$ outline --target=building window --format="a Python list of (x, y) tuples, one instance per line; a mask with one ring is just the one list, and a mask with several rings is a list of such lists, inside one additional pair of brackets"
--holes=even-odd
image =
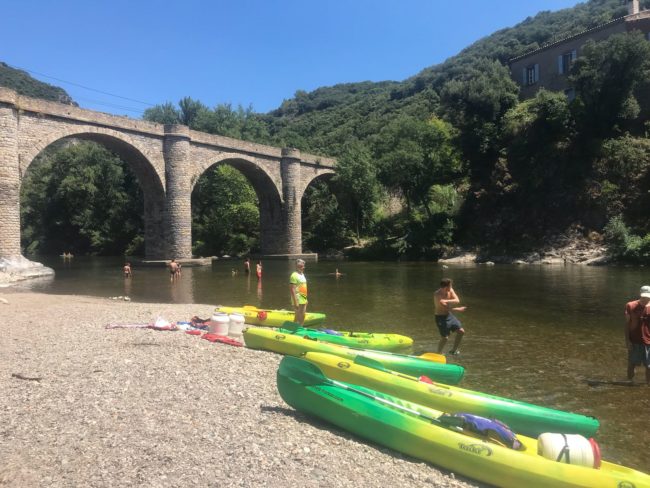
[(526, 86), (535, 85), (539, 80), (539, 65), (537, 64), (527, 66), (523, 70), (523, 84)]
[(564, 53), (558, 57), (558, 70), (559, 74), (568, 75), (575, 60), (577, 56), (577, 50), (572, 50), (574, 51), (569, 51)]

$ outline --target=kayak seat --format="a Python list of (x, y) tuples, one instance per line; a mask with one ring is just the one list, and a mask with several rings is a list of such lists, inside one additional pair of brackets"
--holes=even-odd
[(437, 419), (446, 426), (451, 428), (462, 429), (463, 433), (485, 440), (493, 442), (515, 450), (522, 450), (524, 446), (508, 426), (502, 422), (496, 419), (491, 419), (467, 413), (458, 413), (454, 414), (444, 414)]

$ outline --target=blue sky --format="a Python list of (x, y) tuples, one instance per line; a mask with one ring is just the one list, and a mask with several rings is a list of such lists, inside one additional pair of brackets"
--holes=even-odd
[[(260, 113), (272, 110), (300, 89), (309, 91), (322, 86), (361, 81), (402, 80), (457, 53), (475, 41), (499, 29), (512, 26), (542, 10), (557, 10), (577, 5), (577, 0), (300, 0), (166, 1), (162, 0), (8, 0), (2, 4), (2, 27), (0, 31), (0, 60), (14, 67), (30, 70), (37, 79), (62, 87), (84, 108), (138, 117), (150, 105), (170, 101), (175, 103), (187, 95), (211, 107), (221, 103), (250, 106)], [(127, 100), (81, 88), (64, 81), (131, 99)]]

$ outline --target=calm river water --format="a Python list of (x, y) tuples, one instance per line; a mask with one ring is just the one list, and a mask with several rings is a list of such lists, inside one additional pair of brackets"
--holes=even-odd
[[(623, 333), (623, 309), (626, 302), (637, 297), (640, 285), (650, 284), (650, 274), (647, 269), (577, 266), (451, 265), (446, 269), (435, 263), (322, 262), (306, 264), (310, 296), (309, 310), (327, 312), (329, 326), (356, 330), (402, 333), (415, 338), (415, 353), (435, 351), (438, 337), (432, 314), (432, 294), (442, 277), (450, 277), (468, 311), (459, 315), (467, 331), (460, 357), (452, 359), (467, 368), (462, 386), (551, 407), (595, 416), (602, 422), (598, 439), (606, 459), (650, 472), (648, 445), (650, 437), (650, 388), (618, 386), (606, 382), (624, 379), (626, 362)], [(265, 261), (262, 281), (244, 274), (241, 261), (219, 261), (211, 267), (183, 268), (183, 277), (171, 284), (166, 269), (134, 267), (133, 279), (125, 280), (121, 274), (122, 261), (109, 258), (75, 258), (65, 263), (60, 259), (41, 261), (56, 269), (55, 280), (24, 285), (41, 292), (103, 296), (129, 295), (134, 301), (239, 305), (248, 304), (272, 308), (289, 308), (288, 277), (292, 269), (291, 262)], [(332, 274), (337, 266), (344, 275), (337, 280)], [(587, 380), (596, 379), (605, 383), (591, 387)], [(643, 381), (643, 371), (638, 367), (636, 380)], [(207, 314), (203, 306), (196, 314)], [(168, 317), (175, 320), (190, 319), (186, 317)]]

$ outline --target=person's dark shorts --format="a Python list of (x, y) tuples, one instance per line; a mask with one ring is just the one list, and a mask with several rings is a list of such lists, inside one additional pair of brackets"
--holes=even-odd
[(453, 332), (459, 330), (462, 326), (461, 322), (452, 314), (450, 313), (446, 315), (435, 315), (435, 319), (441, 336), (443, 337), (447, 337)]
[(643, 364), (646, 368), (650, 368), (650, 345), (638, 344), (632, 344), (632, 349), (628, 353), (628, 363), (635, 365)]

